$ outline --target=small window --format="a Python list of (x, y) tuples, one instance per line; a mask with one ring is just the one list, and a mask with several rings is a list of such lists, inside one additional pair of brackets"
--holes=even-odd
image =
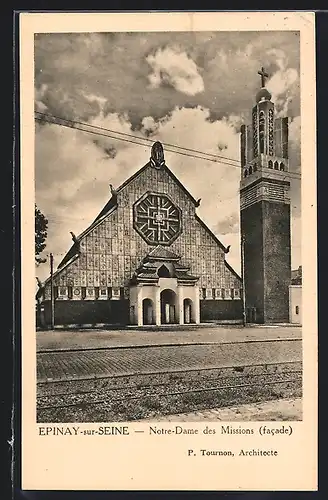
[(54, 299), (56, 299), (58, 298), (58, 286), (55, 286), (53, 287)]
[(206, 299), (206, 288), (202, 288), (202, 298), (205, 299)]
[(212, 288), (212, 298), (215, 299), (215, 288)]
[(284, 171), (285, 170), (285, 166), (283, 162), (281, 162), (280, 165), (280, 171)]
[(85, 299), (86, 297), (86, 287), (81, 287), (81, 295), (82, 299)]
[(95, 299), (98, 299), (99, 297), (99, 287), (95, 287)]
[(248, 170), (246, 168), (244, 172), (244, 177), (246, 178), (248, 174)]
[(295, 312), (297, 316), (299, 313), (299, 307), (298, 304), (295, 308)]
[(270, 159), (268, 163), (268, 168), (272, 169), (273, 167), (273, 163)]
[(253, 171), (256, 172), (257, 170), (257, 164), (255, 163), (253, 167)]
[(158, 270), (157, 274), (159, 278), (169, 278), (170, 276), (170, 272), (166, 265), (163, 264)]
[(108, 298), (109, 300), (112, 296), (112, 287), (108, 287), (107, 291), (108, 293)]
[(73, 297), (73, 288), (72, 286), (68, 286), (68, 299), (72, 299)]
[(223, 300), (225, 297), (225, 290), (223, 287), (221, 290), (221, 296)]
[(251, 165), (249, 168), (249, 174), (250, 176), (253, 172), (253, 168)]
[(124, 287), (120, 287), (120, 298), (124, 298)]
[(231, 288), (230, 291), (231, 298), (234, 298), (234, 288)]
[(274, 168), (275, 170), (279, 170), (279, 166), (277, 161), (275, 161), (274, 164)]

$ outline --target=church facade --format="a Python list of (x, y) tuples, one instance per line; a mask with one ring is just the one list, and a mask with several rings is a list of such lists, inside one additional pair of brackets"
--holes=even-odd
[(110, 199), (91, 225), (77, 237), (72, 232), (73, 244), (53, 275), (53, 279), (48, 278), (37, 293), (38, 303), (44, 312), (42, 319), (44, 326), (51, 324), (51, 294), (53, 290), (55, 325), (68, 325), (123, 324), (140, 325), (185, 324), (225, 320), (240, 320), (242, 316), (242, 287), (241, 278), (225, 260), (227, 249), (197, 215), (197, 208), (199, 204), (165, 164), (163, 146), (157, 141), (152, 147), (150, 161), (115, 190), (111, 185), (112, 194)]

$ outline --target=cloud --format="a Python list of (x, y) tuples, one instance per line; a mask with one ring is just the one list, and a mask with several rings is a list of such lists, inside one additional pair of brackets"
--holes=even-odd
[[(293, 117), (290, 126), (290, 163), (293, 170), (300, 166), (300, 138), (299, 77), (295, 78), (295, 70), (299, 74), (298, 34), (290, 32), (235, 33), (223, 32), (175, 33), (172, 47), (172, 33), (158, 33), (44, 34), (36, 35), (35, 52), (35, 103), (38, 110), (146, 139), (156, 140), (226, 157), (239, 158), (239, 130), (241, 123), (249, 121), (256, 92), (259, 86), (258, 69), (263, 65), (272, 76), (271, 81), (279, 112), (284, 112), (288, 101), (288, 115)], [(141, 146), (120, 140), (48, 124), (37, 124), (35, 150), (36, 174), (36, 201), (49, 220), (49, 233), (47, 250), (54, 252), (56, 266), (71, 244), (70, 230), (77, 234), (87, 227), (109, 199), (109, 182), (116, 187), (149, 160), (151, 143)], [(225, 245), (232, 245), (227, 259), (238, 272), (240, 261), (238, 223), (240, 169), (231, 166), (172, 153), (165, 150), (166, 163), (195, 198), (203, 198), (197, 212)], [(292, 181), (292, 203), (297, 217), (300, 209), (300, 190), (298, 181)], [(39, 267), (38, 273), (48, 274), (47, 265)], [(293, 236), (296, 247), (298, 231)]]
[(145, 58), (153, 71), (148, 76), (151, 88), (157, 88), (163, 85), (168, 85), (185, 94), (193, 96), (204, 91), (204, 82), (194, 61), (185, 53), (176, 48), (166, 47), (163, 49), (159, 48), (154, 54), (150, 54)]
[(217, 232), (223, 235), (235, 233), (239, 233), (240, 223), (239, 216), (238, 212), (233, 212), (217, 224)]
[(268, 81), (266, 86), (272, 94), (272, 99), (276, 107), (277, 116), (285, 116), (290, 115), (290, 106), (293, 100), (295, 100), (299, 94), (299, 74), (297, 68), (289, 66), (288, 56), (285, 51), (278, 49), (273, 49), (266, 51), (272, 63), (274, 63), (278, 68), (272, 75)]

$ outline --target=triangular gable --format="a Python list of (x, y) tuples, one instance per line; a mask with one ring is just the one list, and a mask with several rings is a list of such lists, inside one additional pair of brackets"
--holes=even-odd
[(225, 265), (229, 270), (238, 280), (242, 281), (242, 279), (234, 269), (230, 266), (226, 260), (224, 260), (224, 263)]
[[(117, 200), (113, 196), (106, 204), (94, 220), (77, 238), (77, 242), (79, 242), (101, 223), (109, 215), (117, 209)], [(197, 203), (195, 199), (169, 168), (165, 163), (161, 167), (188, 197), (196, 207)], [(58, 269), (62, 269), (69, 262), (75, 257), (77, 257), (79, 252), (78, 246), (75, 242), (71, 247), (58, 266)], [(120, 192), (148, 168), (152, 168), (150, 162), (148, 162), (125, 181), (117, 188), (116, 193)], [(220, 247), (225, 252), (226, 248), (221, 242), (196, 213), (195, 218)], [(233, 274), (240, 280), (239, 275), (225, 262), (226, 265)]]

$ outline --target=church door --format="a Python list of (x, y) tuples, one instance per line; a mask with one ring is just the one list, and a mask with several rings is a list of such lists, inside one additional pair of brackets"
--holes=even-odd
[(161, 324), (172, 324), (176, 323), (176, 293), (172, 290), (166, 289), (161, 292)]
[(152, 301), (149, 299), (147, 298), (143, 300), (143, 325), (150, 325), (154, 323), (153, 316), (154, 318), (153, 310), (154, 312)]
[(184, 299), (184, 323), (187, 324), (192, 323), (192, 303), (191, 299)]

